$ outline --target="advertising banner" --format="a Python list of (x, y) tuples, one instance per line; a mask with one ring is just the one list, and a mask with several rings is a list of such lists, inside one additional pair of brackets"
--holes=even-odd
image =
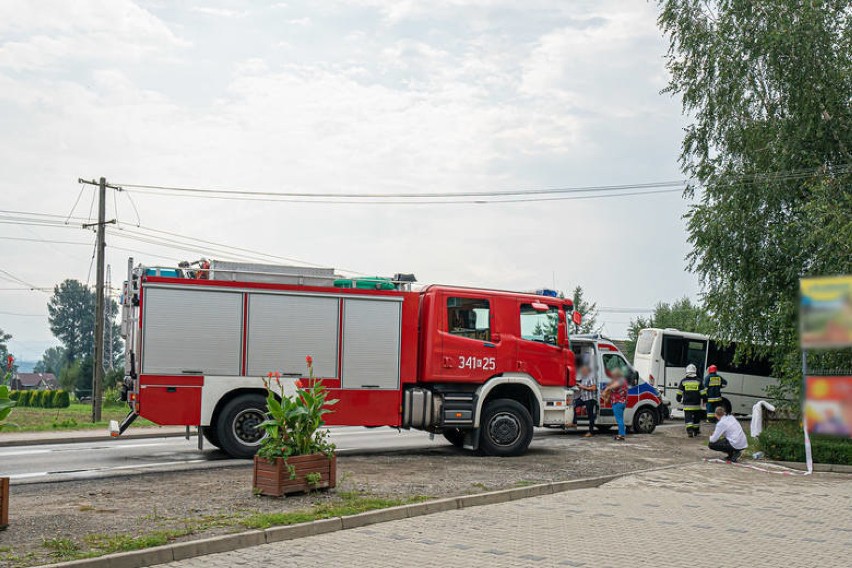
[(807, 376), (806, 381), (806, 391), (805, 414), (808, 432), (816, 434), (827, 434), (848, 437), (852, 436), (852, 376)]
[(831, 348), (852, 346), (852, 275), (800, 279), (800, 329), (801, 345), (803, 349), (820, 348)]

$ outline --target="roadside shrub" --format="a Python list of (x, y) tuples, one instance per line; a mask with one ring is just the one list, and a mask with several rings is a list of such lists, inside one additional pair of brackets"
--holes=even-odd
[(55, 408), (68, 408), (70, 405), (70, 396), (68, 392), (63, 390), (58, 390), (53, 392), (52, 407)]
[(16, 406), (22, 407), (26, 407), (30, 405), (31, 391), (18, 391), (18, 405)]
[(44, 390), (40, 392), (40, 402), (39, 406), (42, 408), (52, 408), (52, 406), (54, 391)]
[(115, 387), (109, 387), (104, 390), (103, 397), (103, 407), (119, 407), (124, 406), (124, 403), (119, 400), (121, 394), (119, 389)]
[[(762, 432), (758, 438), (758, 443), (767, 458), (782, 461), (805, 462), (804, 436), (801, 430), (793, 431), (787, 428), (768, 428)], [(811, 435), (812, 455), (814, 463), (826, 463), (844, 465), (852, 465), (852, 439), (825, 435)]]
[(9, 398), (13, 401), (18, 401), (20, 395), (20, 391), (10, 391)]

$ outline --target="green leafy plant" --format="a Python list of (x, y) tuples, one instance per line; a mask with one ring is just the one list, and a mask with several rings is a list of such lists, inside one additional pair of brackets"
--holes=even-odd
[(322, 478), (321, 473), (317, 472), (311, 472), (307, 474), (306, 473), (305, 478), (308, 484), (315, 487), (319, 484)]
[(10, 355), (7, 362), (7, 370), (4, 376), (2, 383), (0, 383), (0, 430), (4, 429), (8, 424), (7, 419), (13, 409), (18, 403), (10, 397), (11, 393), (9, 386), (9, 384), (11, 377), (11, 371), (14, 360), (12, 356)]
[[(800, 428), (796, 428), (794, 424), (785, 427), (779, 426), (769, 427), (762, 432), (758, 438), (758, 445), (765, 454), (767, 458), (781, 461), (800, 462), (805, 462), (804, 436)], [(811, 435), (812, 455), (814, 463), (825, 463), (845, 465), (852, 465), (852, 440), (842, 437), (822, 435)]]
[[(267, 390), (267, 406), (268, 418), (258, 426), (267, 434), (262, 440), (257, 455), (271, 461), (277, 458), (284, 458), (321, 453), (330, 456), (336, 447), (328, 439), (328, 431), (322, 428), (325, 424), (324, 415), (332, 411), (326, 407), (336, 404), (338, 400), (327, 400), (327, 391), (320, 380), (314, 379), (313, 360), (307, 355), (306, 360), (308, 372), (308, 378), (296, 381), (297, 390), (295, 394), (287, 394), (278, 373), (270, 373), (264, 383)], [(293, 468), (289, 467), (292, 476), (294, 472)]]

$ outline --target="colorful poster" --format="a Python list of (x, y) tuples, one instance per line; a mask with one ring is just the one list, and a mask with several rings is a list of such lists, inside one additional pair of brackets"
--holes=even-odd
[(810, 433), (821, 434), (828, 434), (848, 437), (852, 436), (852, 376), (807, 376), (806, 381), (806, 393), (805, 410), (807, 427)]
[(852, 275), (848, 276), (840, 276), (800, 279), (800, 335), (802, 348), (826, 348), (852, 346)]

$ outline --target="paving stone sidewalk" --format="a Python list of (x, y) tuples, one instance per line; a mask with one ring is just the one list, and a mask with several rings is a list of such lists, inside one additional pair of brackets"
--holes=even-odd
[(165, 565), (174, 568), (250, 566), (287, 567), (442, 567), (595, 567), (632, 568), (642, 566), (729, 567), (849, 567), (852, 563), (852, 477), (838, 474), (816, 474), (811, 477), (782, 475), (713, 462), (625, 477), (599, 488), (575, 491), (505, 503), (447, 512), (186, 560)]

